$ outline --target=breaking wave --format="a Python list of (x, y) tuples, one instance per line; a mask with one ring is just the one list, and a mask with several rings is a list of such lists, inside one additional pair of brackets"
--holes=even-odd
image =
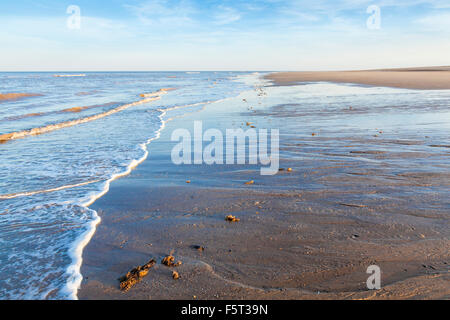
[[(98, 114), (78, 119), (66, 121), (54, 124), (47, 125), (42, 127), (33, 128), (28, 130), (24, 130), (16, 132), (8, 133), (0, 135), (0, 143), (3, 142), (3, 143), (8, 141), (38, 135), (65, 128), (93, 121), (109, 116), (127, 109), (134, 106), (151, 102), (160, 99), (161, 95), (166, 94), (168, 89), (162, 89), (159, 91), (154, 93), (141, 95), (144, 99), (132, 103), (126, 104), (121, 106), (105, 112)], [(63, 111), (74, 112), (75, 109), (64, 109)]]

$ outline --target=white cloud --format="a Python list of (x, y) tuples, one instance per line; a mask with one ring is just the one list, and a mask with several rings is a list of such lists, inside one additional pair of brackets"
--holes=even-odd
[(439, 31), (449, 33), (450, 31), (450, 12), (446, 13), (442, 13), (434, 14), (423, 17), (416, 20), (416, 24), (418, 24), (424, 28), (425, 30), (423, 31)]
[(233, 8), (220, 6), (217, 10), (217, 12), (214, 17), (215, 21), (215, 24), (220, 25), (224, 25), (232, 23), (237, 21), (241, 19), (241, 14), (234, 9)]
[(195, 20), (191, 17), (197, 13), (197, 12), (188, 0), (177, 1), (161, 0), (147, 0), (138, 5), (124, 5), (124, 7), (137, 16), (140, 21), (144, 24), (150, 25), (167, 26), (178, 26), (188, 24), (192, 24)]

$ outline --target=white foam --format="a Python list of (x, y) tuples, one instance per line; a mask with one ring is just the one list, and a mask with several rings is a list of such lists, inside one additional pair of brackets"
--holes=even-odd
[(104, 183), (102, 190), (99, 193), (88, 196), (88, 200), (80, 205), (94, 213), (94, 220), (88, 223), (88, 230), (78, 237), (78, 238), (69, 250), (69, 254), (72, 260), (72, 264), (68, 267), (66, 272), (69, 276), (69, 279), (64, 290), (70, 299), (78, 300), (77, 293), (80, 287), (83, 278), (81, 273), (82, 257), (83, 250), (90, 241), (95, 233), (98, 224), (100, 223), (101, 219), (96, 211), (88, 208), (90, 206), (109, 191), (111, 182), (117, 179), (128, 175), (140, 164), (146, 160), (149, 154), (147, 147), (152, 141), (160, 138), (161, 132), (166, 127), (166, 122), (164, 118), (168, 110), (161, 110), (159, 117), (161, 124), (160, 128), (156, 131), (156, 135), (140, 145), (141, 149), (144, 151), (144, 155), (140, 159), (134, 160), (128, 165), (125, 171), (114, 175)]
[(10, 194), (0, 195), (0, 199), (13, 199), (18, 197), (31, 196), (36, 194), (54, 192), (77, 187), (82, 186), (83, 186), (101, 181), (99, 180), (92, 180), (94, 181), (89, 181), (81, 183), (71, 185), (67, 185), (55, 188), (42, 190), (32, 191), (17, 193)]

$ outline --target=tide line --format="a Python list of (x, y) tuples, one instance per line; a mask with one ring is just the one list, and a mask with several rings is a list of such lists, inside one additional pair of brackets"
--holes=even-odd
[[(72, 259), (72, 263), (68, 268), (66, 272), (69, 274), (69, 280), (66, 285), (65, 290), (71, 299), (76, 300), (78, 299), (77, 294), (82, 282), (83, 277), (80, 270), (83, 262), (82, 254), (85, 247), (90, 241), (95, 233), (97, 227), (101, 220), (97, 212), (93, 210), (94, 212), (94, 220), (89, 223), (87, 231), (77, 239), (75, 243), (69, 251), (69, 254)], [(80, 204), (90, 210), (88, 207), (90, 206), (109, 191), (111, 183), (117, 179), (129, 175), (136, 167), (147, 159), (149, 152), (147, 147), (151, 142), (160, 138), (161, 132), (166, 127), (166, 122), (164, 119), (166, 112), (161, 110), (159, 117), (161, 121), (161, 126), (156, 132), (155, 136), (149, 139), (144, 143), (140, 145), (141, 149), (144, 151), (144, 155), (140, 159), (134, 160), (129, 164), (124, 172), (116, 174), (106, 181), (101, 192), (94, 194), (85, 202)]]

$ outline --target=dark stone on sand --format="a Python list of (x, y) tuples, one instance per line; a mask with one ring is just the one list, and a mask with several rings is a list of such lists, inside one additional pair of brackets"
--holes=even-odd
[(236, 216), (231, 215), (227, 215), (229, 216), (226, 216), (225, 220), (229, 222), (239, 222), (240, 220), (241, 219), (234, 217)]

